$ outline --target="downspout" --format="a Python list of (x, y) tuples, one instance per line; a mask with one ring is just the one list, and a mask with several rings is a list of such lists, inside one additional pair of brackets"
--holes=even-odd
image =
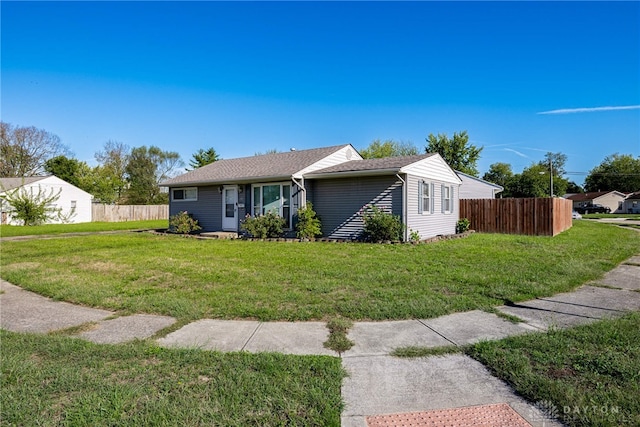
[(402, 183), (402, 193), (403, 197), (402, 206), (402, 211), (403, 222), (405, 226), (404, 229), (404, 241), (407, 242), (408, 240), (408, 232), (409, 234), (408, 226), (407, 197), (408, 197), (407, 193), (408, 191), (407, 187), (406, 182), (398, 173), (396, 176)]

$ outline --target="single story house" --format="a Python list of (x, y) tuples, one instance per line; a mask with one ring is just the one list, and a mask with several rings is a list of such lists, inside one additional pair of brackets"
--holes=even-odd
[(623, 202), (622, 213), (640, 213), (640, 191), (629, 194)]
[(563, 197), (573, 202), (573, 208), (583, 207), (595, 204), (599, 204), (610, 208), (612, 213), (623, 213), (623, 203), (626, 197), (626, 194), (616, 191), (603, 191), (601, 192), (595, 192), (579, 193), (566, 195)]
[(36, 196), (40, 192), (45, 196), (55, 195), (59, 193), (58, 199), (53, 202), (50, 207), (60, 210), (60, 214), (61, 218), (54, 219), (50, 222), (56, 223), (65, 222), (73, 223), (92, 222), (92, 195), (77, 187), (55, 176), (42, 176), (7, 178), (0, 178), (0, 189), (1, 223), (16, 225), (20, 223), (12, 217), (12, 207), (4, 200), (2, 200), (2, 195), (12, 191), (25, 191)]
[(273, 210), (286, 220), (288, 235), (295, 236), (296, 211), (310, 201), (321, 220), (323, 236), (329, 238), (356, 239), (362, 231), (362, 208), (368, 205), (375, 205), (401, 217), (406, 226), (405, 241), (411, 231), (419, 232), (421, 239), (454, 233), (458, 218), (460, 179), (439, 154), (432, 154), (364, 160), (353, 146), (348, 144), (337, 146), (270, 154), (241, 158), (220, 160), (163, 182), (161, 185), (170, 188), (170, 216), (186, 210), (197, 220), (204, 231), (239, 231), (242, 219), (247, 215), (259, 215)]
[(455, 171), (462, 182), (460, 189), (460, 199), (495, 199), (497, 194), (505, 190), (502, 186), (489, 182), (480, 178), (469, 175), (459, 171)]

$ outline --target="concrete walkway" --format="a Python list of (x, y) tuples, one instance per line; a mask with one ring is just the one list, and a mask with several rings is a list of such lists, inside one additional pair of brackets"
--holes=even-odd
[[(640, 311), (640, 255), (631, 258), (610, 272), (601, 281), (583, 286), (575, 291), (496, 308), (501, 312), (519, 317), (523, 322), (512, 323), (494, 314), (478, 311), (453, 314), (434, 319), (375, 322), (356, 322), (349, 332), (349, 338), (356, 344), (342, 355), (343, 364), (349, 375), (343, 382), (342, 395), (346, 405), (342, 415), (342, 425), (346, 427), (367, 427), (366, 416), (410, 412), (415, 412), (501, 403), (506, 403), (531, 425), (538, 426), (558, 425), (515, 394), (509, 386), (491, 375), (483, 365), (463, 355), (409, 359), (399, 359), (389, 355), (395, 348), (411, 346), (432, 347), (451, 345), (461, 345), (536, 331), (543, 331), (551, 327), (568, 327), (619, 316), (629, 311)], [(11, 331), (43, 333), (77, 327), (76, 336), (98, 343), (119, 343), (152, 337), (176, 322), (172, 317), (140, 314), (117, 317), (113, 312), (53, 301), (0, 280), (0, 327)], [(338, 355), (322, 346), (328, 337), (328, 330), (323, 322), (279, 322), (233, 321), (203, 319), (187, 325), (156, 340), (161, 346), (225, 351), (274, 352), (298, 355)]]

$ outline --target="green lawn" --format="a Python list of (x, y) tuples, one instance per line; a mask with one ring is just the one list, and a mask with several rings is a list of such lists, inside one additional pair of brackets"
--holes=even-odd
[(341, 409), (340, 387), (344, 374), (338, 358), (322, 356), (287, 356), (278, 354), (220, 353), (207, 351), (165, 349), (146, 343), (119, 345), (99, 345), (67, 337), (10, 333), (0, 330), (2, 349), (0, 353), (0, 402), (2, 412), (0, 424), (16, 426), (205, 426), (339, 426)]
[(470, 355), (489, 367), (492, 372), (512, 385), (516, 391), (532, 402), (551, 402), (547, 406), (555, 409), (563, 421), (570, 426), (640, 426), (640, 313), (633, 313), (619, 319), (598, 322), (590, 325), (564, 330), (555, 330), (545, 334), (530, 334), (497, 341), (480, 343), (467, 350)]
[(22, 226), (0, 225), (0, 237), (28, 236), (29, 235), (53, 235), (67, 233), (94, 232), (124, 230), (153, 229), (168, 228), (168, 220), (148, 220), (146, 221), (108, 222), (96, 222), (73, 224), (49, 224), (37, 226)]
[(639, 220), (640, 220), (640, 214), (585, 214), (582, 218), (589, 219), (602, 219), (623, 218)]
[(263, 320), (294, 320), (327, 319), (339, 315), (354, 320), (428, 318), (459, 311), (490, 308), (508, 301), (519, 301), (570, 290), (589, 280), (596, 279), (625, 259), (640, 252), (640, 232), (610, 225), (576, 221), (573, 228), (553, 238), (486, 234), (475, 234), (468, 238), (423, 245), (396, 245), (198, 240), (169, 235), (137, 233), (86, 236), (61, 239), (2, 242), (1, 276), (10, 282), (53, 298), (126, 312), (143, 312), (170, 315), (184, 322), (200, 318), (255, 318)]

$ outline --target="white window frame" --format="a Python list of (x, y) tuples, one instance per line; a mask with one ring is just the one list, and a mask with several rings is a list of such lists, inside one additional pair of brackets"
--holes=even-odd
[[(171, 191), (171, 197), (172, 201), (177, 202), (186, 202), (197, 201), (198, 199), (198, 187), (182, 187), (178, 188), (172, 188)], [(178, 191), (183, 191), (183, 198), (181, 199), (176, 199), (175, 196), (175, 192)], [(187, 191), (193, 191), (194, 193), (191, 198), (187, 196)]]
[[(275, 182), (271, 183), (262, 183), (252, 184), (251, 189), (251, 213), (254, 217), (256, 213), (256, 208), (259, 212), (259, 214), (265, 214), (263, 203), (263, 187), (274, 186), (279, 186), (280, 190), (278, 213), (279, 216), (284, 217), (283, 212), (285, 207), (289, 207), (289, 214), (287, 219), (289, 226), (284, 230), (292, 230), (293, 213), (292, 202), (292, 194), (293, 186), (291, 182)], [(288, 204), (284, 204), (284, 187), (289, 186), (289, 195)], [(255, 201), (255, 188), (260, 188), (259, 195), (260, 200)]]
[(454, 191), (453, 186), (449, 186), (443, 184), (441, 188), (442, 192), (441, 198), (442, 202), (442, 213), (449, 214), (453, 213), (454, 207), (454, 196), (453, 198)]
[[(418, 210), (420, 214), (425, 215), (429, 215), (433, 214), (434, 198), (434, 187), (433, 183), (422, 180), (419, 181)], [(427, 210), (424, 209), (425, 199), (427, 202)]]

